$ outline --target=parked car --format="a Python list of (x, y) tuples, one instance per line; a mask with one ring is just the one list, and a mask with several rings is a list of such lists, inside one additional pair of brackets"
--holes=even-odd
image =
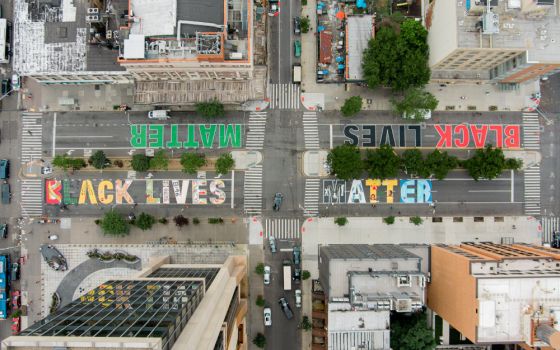
[(58, 238), (58, 235), (54, 234), (55, 235), (50, 235), (48, 236), (49, 240), (58, 240), (59, 236)]
[(296, 308), (301, 308), (302, 300), (302, 294), (301, 289), (296, 289), (295, 292), (295, 302)]
[(5, 159), (1, 159), (0, 162), (0, 179), (8, 179), (9, 177), (9, 160)]
[(298, 246), (297, 246), (293, 248), (293, 260), (295, 265), (300, 265), (301, 263), (301, 248)]
[(294, 43), (294, 54), (296, 58), (299, 58), (301, 55), (301, 42), (298, 40), (297, 39)]
[(279, 192), (275, 194), (273, 201), (273, 211), (279, 211), (282, 203), (283, 197), (282, 193)]
[(293, 313), (288, 303), (284, 297), (281, 297), (278, 302), (280, 305), (287, 319), (292, 319), (293, 317)]
[(297, 267), (295, 267), (293, 272), (292, 279), (293, 280), (297, 283), (299, 283), (301, 280), (301, 269)]
[(272, 326), (271, 309), (269, 308), (264, 308), (264, 322), (265, 326)]
[(270, 5), (270, 7), (268, 15), (271, 16), (278, 16), (279, 14), (279, 7), (277, 2), (271, 2)]
[(44, 175), (48, 175), (52, 173), (53, 172), (52, 167), (48, 167), (48, 166), (46, 167), (41, 167), (41, 174)]
[(20, 76), (16, 73), (15, 72), (12, 76), (11, 80), (12, 90), (15, 91), (19, 91), (21, 86), (21, 81)]
[(300, 34), (301, 32), (301, 24), (300, 17), (294, 17), (294, 33), (296, 34)]
[(21, 294), (19, 290), (17, 290), (12, 292), (11, 293), (11, 299), (12, 311), (14, 311), (20, 308), (21, 306)]
[(154, 110), (148, 112), (148, 118), (151, 119), (166, 120), (170, 118), (169, 114), (169, 110)]
[(7, 238), (8, 233), (7, 224), (0, 224), (0, 236), (5, 239), (6, 238)]
[(276, 249), (275, 238), (272, 236), (269, 237), (269, 242), (271, 253), (276, 253), (277, 250)]
[(8, 94), (9, 93), (11, 89), (10, 88), (10, 80), (8, 79), (3, 79), (1, 85), (1, 91), (2, 95)]
[(265, 266), (264, 269), (264, 283), (265, 285), (269, 285), (270, 283), (270, 276), (271, 270), (270, 266)]
[(4, 182), (1, 187), (2, 203), (3, 204), (10, 204), (11, 198), (10, 185), (6, 182)]
[(10, 278), (12, 281), (16, 281), (19, 280), (20, 274), (20, 267), (19, 263), (12, 263), (11, 268)]

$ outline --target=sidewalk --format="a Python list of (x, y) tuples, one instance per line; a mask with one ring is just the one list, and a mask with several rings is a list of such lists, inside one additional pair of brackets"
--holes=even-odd
[[(372, 90), (366, 87), (361, 87), (354, 84), (316, 84), (317, 42), (317, 31), (316, 0), (308, 0), (308, 5), (302, 7), (302, 17), (308, 16), (310, 20), (310, 32), (301, 35), (302, 45), (302, 54), (301, 58), (302, 70), (302, 99), (308, 99), (307, 93), (318, 93), (324, 95), (324, 110), (339, 110), (343, 104), (346, 98), (357, 95), (364, 99), (363, 110), (391, 110), (391, 90), (383, 88)], [(518, 111), (531, 105), (529, 99), (531, 95), (540, 91), (540, 83), (539, 80), (522, 84), (518, 90), (508, 91), (500, 91), (497, 85), (486, 84), (482, 85), (470, 84), (428, 84), (425, 88), (430, 92), (439, 100), (438, 110), (475, 111), (489, 111), (491, 106), (495, 106), (498, 111)], [(306, 108), (315, 106), (315, 102), (309, 105), (304, 103)]]

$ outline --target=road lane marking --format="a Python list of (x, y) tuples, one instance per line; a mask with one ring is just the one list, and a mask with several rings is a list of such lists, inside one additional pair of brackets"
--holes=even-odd
[(501, 193), (510, 192), (510, 190), (468, 190), (468, 192), (473, 193), (494, 193), (492, 192)]
[(61, 135), (57, 137), (60, 138), (112, 138), (115, 136), (109, 135)]
[(232, 170), (232, 177), (231, 179), (232, 183), (231, 200), (231, 207), (233, 210), (234, 206), (234, 200), (235, 186), (235, 170)]
[(511, 171), (511, 195), (510, 199), (512, 203), (514, 200), (514, 172), (513, 170), (509, 170)]
[(53, 131), (52, 138), (53, 136), (52, 147), (52, 157), (55, 157), (56, 143), (56, 132), (57, 118), (57, 114), (55, 111), (53, 119)]

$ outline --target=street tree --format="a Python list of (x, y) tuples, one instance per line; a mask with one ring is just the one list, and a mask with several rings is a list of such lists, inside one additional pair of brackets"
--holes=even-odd
[(152, 227), (156, 222), (156, 221), (155, 217), (149, 214), (143, 213), (141, 213), (135, 221), (135, 225), (142, 230), (148, 230), (152, 228)]
[(217, 100), (211, 100), (213, 101), (201, 102), (196, 104), (196, 112), (200, 115), (207, 118), (219, 117), (223, 117), (225, 113), (224, 105)]
[(349, 180), (359, 178), (363, 171), (363, 164), (359, 150), (356, 146), (348, 144), (343, 144), (332, 149), (327, 156), (327, 164), (330, 168), (331, 175), (333, 175), (340, 179)]
[(258, 263), (255, 268), (255, 273), (259, 275), (264, 275), (264, 263)]
[(299, 326), (299, 328), (305, 330), (303, 331), (308, 331), (312, 329), (312, 324), (310, 321), (308, 316), (303, 316), (302, 320)]
[(394, 112), (406, 119), (420, 121), (426, 119), (426, 114), (434, 110), (438, 106), (438, 101), (434, 95), (422, 88), (413, 87), (406, 90), (403, 97), (398, 99), (392, 98), (391, 101)]
[(302, 17), (301, 20), (300, 24), (301, 28), (301, 32), (304, 33), (308, 33), (310, 26), (310, 22), (309, 18), (305, 17)]
[(366, 154), (366, 158), (364, 162), (366, 170), (371, 178), (380, 179), (395, 178), (398, 174), (399, 170), (401, 167), (401, 160), (395, 153), (393, 149), (390, 145), (385, 144), (374, 150), (368, 150)]
[(381, 86), (391, 87), (394, 91), (404, 91), (412, 87), (419, 87), (424, 85), (430, 80), (430, 70), (428, 64), (429, 49), (427, 43), (427, 30), (418, 22), (412, 19), (402, 21), (397, 29), (393, 21), (385, 23), (376, 33), (375, 37), (369, 41), (368, 46), (364, 52), (362, 65), (365, 79), (371, 89)]
[(215, 165), (215, 169), (218, 174), (224, 175), (230, 172), (235, 166), (235, 161), (232, 156), (231, 153), (227, 153), (220, 155), (220, 156), (216, 161)]
[(169, 161), (169, 157), (166, 151), (162, 149), (156, 151), (154, 155), (150, 160), (149, 158), (149, 167), (150, 169), (159, 170), (167, 170), (168, 168)]
[(422, 174), (424, 178), (432, 175), (439, 180), (443, 180), (448, 174), (450, 170), (457, 168), (458, 164), (457, 158), (449, 155), (446, 151), (442, 152), (437, 149), (427, 155), (425, 163), (429, 174), (428, 176), (427, 173)]
[(253, 344), (259, 348), (264, 348), (266, 345), (266, 340), (265, 336), (261, 333), (257, 333), (252, 342), (253, 342)]
[(70, 169), (77, 170), (84, 168), (86, 164), (85, 160), (81, 158), (70, 158), (65, 154), (63, 155), (56, 155), (53, 160), (52, 163), (53, 166), (66, 170)]
[(90, 155), (89, 162), (90, 164), (97, 169), (102, 169), (107, 167), (111, 165), (111, 161), (107, 158), (105, 154), (102, 150), (97, 150), (91, 157)]
[(105, 235), (116, 236), (123, 236), (128, 234), (130, 230), (129, 223), (125, 219), (125, 218), (115, 211), (112, 210), (105, 213), (104, 217), (100, 220), (100, 226), (102, 230)]
[(426, 167), (423, 155), (421, 151), (416, 148), (408, 149), (403, 152), (401, 156), (402, 164), (402, 168), (405, 173), (410, 176), (417, 176), (424, 173)]
[(131, 165), (133, 169), (134, 170), (140, 172), (144, 172), (149, 170), (149, 163), (150, 165), (149, 159), (146, 155), (142, 154), (136, 154), (132, 156)]
[(311, 276), (310, 272), (307, 270), (303, 270), (302, 273), (302, 280), (306, 280), (310, 278)]
[(523, 165), (523, 161), (519, 159), (511, 158), (507, 158), (505, 164), (506, 169), (515, 170), (520, 170)]
[(463, 163), (463, 165), (467, 170), (470, 176), (477, 181), (481, 178), (485, 178), (490, 180), (499, 176), (506, 167), (506, 160), (504, 155), (502, 149), (493, 147), (488, 144), (485, 148), (476, 150), (474, 155)]
[(395, 317), (391, 316), (391, 349), (422, 350), (435, 349), (436, 345), (436, 341), (433, 335), (433, 331), (427, 325), (425, 312), (420, 314), (407, 315), (401, 314), (395, 314)]
[(182, 215), (178, 215), (174, 217), (173, 220), (176, 226), (177, 226), (180, 228), (184, 226), (189, 224), (189, 219), (185, 217)]
[(206, 165), (207, 163), (206, 159), (204, 154), (190, 153), (183, 153), (181, 156), (180, 162), (183, 168), (183, 172), (190, 174), (195, 174), (201, 167)]
[(354, 115), (360, 112), (362, 108), (362, 98), (359, 96), (353, 96), (347, 99), (346, 99), (344, 104), (341, 108), (341, 112), (345, 117), (349, 117)]
[(418, 226), (422, 224), (423, 223), (423, 219), (418, 216), (413, 216), (415, 217), (410, 217), (410, 219), (409, 219), (411, 223), (412, 223), (416, 226)]
[(338, 225), (339, 226), (344, 226), (348, 223), (348, 219), (345, 217), (338, 217), (334, 219), (334, 223)]
[(258, 295), (256, 301), (256, 305), (260, 307), (264, 307), (266, 303), (265, 300), (262, 295)]

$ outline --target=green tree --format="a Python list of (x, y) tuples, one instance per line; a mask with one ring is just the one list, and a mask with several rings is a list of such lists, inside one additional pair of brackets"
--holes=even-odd
[(156, 221), (155, 217), (149, 214), (143, 213), (141, 213), (135, 221), (135, 225), (142, 230), (148, 230), (152, 228), (152, 227), (156, 222)]
[[(446, 151), (442, 152), (437, 149), (427, 155), (425, 163), (430, 175), (432, 174), (439, 180), (443, 180), (448, 174), (450, 170), (457, 168), (458, 164), (457, 158), (449, 155)], [(428, 177), (430, 176), (423, 173), (424, 177)]]
[(299, 328), (305, 330), (303, 331), (308, 331), (312, 329), (312, 324), (309, 319), (308, 316), (303, 316), (301, 323), (299, 324)]
[(265, 336), (261, 333), (257, 333), (252, 342), (253, 342), (253, 344), (259, 348), (264, 348), (266, 344), (266, 340)]
[(150, 159), (145, 155), (143, 154), (136, 154), (132, 156), (131, 165), (134, 171), (144, 172), (149, 170)]
[(216, 161), (215, 165), (215, 169), (218, 174), (220, 174), (224, 175), (230, 172), (235, 166), (235, 162), (231, 154), (230, 153), (226, 153), (221, 155), (220, 156)]
[(391, 335), (390, 337), (392, 349), (423, 350), (435, 349), (436, 345), (432, 330), (427, 325), (425, 312), (423, 313), (410, 315), (398, 314), (391, 316)]
[(256, 305), (260, 307), (264, 307), (265, 305), (265, 301), (263, 297), (261, 296), (263, 295), (258, 295), (256, 299)]
[(469, 159), (463, 162), (463, 166), (465, 167), (472, 178), (477, 181), (481, 178), (485, 178), (490, 180), (499, 176), (506, 167), (506, 161), (503, 152), (500, 148), (493, 148), (489, 145), (485, 148), (476, 150), (474, 155)]
[(509, 158), (507, 158), (505, 163), (505, 167), (506, 169), (515, 170), (520, 170), (523, 165), (523, 161), (519, 159)]
[(169, 161), (169, 157), (166, 151), (162, 149), (157, 151), (156, 151), (154, 155), (155, 156), (150, 159), (149, 160), (149, 167), (150, 169), (159, 170), (167, 170), (168, 168)]
[(66, 154), (62, 155), (56, 155), (52, 162), (53, 166), (67, 170), (69, 169), (78, 170), (85, 167), (86, 163), (84, 159), (80, 158), (70, 158)]
[(389, 216), (384, 218), (383, 217), (383, 222), (388, 225), (390, 225), (394, 224), (395, 220), (395, 217), (393, 216)]
[(334, 223), (338, 225), (339, 226), (344, 226), (348, 223), (348, 219), (345, 217), (338, 217), (334, 219)]
[(401, 166), (401, 160), (395, 153), (392, 147), (388, 145), (383, 145), (379, 148), (374, 150), (368, 150), (366, 154), (366, 158), (364, 162), (366, 170), (371, 178), (382, 179), (392, 178), (396, 177)]
[(89, 163), (97, 169), (102, 169), (108, 167), (111, 163), (111, 161), (107, 158), (105, 154), (102, 150), (97, 150), (89, 159)]
[(123, 236), (128, 234), (130, 230), (129, 223), (119, 214), (112, 210), (105, 213), (104, 217), (101, 219), (100, 226), (102, 230), (105, 235), (118, 236)]
[(307, 270), (303, 270), (302, 273), (302, 280), (306, 280), (310, 278), (311, 276), (310, 272)]
[(264, 267), (265, 267), (264, 263), (260, 263), (256, 265), (255, 269), (255, 273), (259, 275), (264, 275)]
[(403, 152), (401, 156), (402, 168), (407, 175), (412, 176), (416, 176), (425, 172), (426, 165), (425, 164), (422, 152), (416, 148), (408, 149)]
[(423, 219), (418, 216), (413, 216), (415, 217), (410, 217), (410, 222), (417, 226), (421, 225), (423, 223)]
[(434, 95), (422, 88), (408, 88), (401, 99), (391, 99), (394, 112), (406, 119), (421, 121), (427, 118), (425, 116), (428, 111), (432, 111), (438, 106), (438, 101)]
[(206, 159), (204, 154), (188, 153), (182, 153), (180, 162), (183, 168), (183, 172), (190, 174), (195, 174), (201, 167), (206, 165), (207, 163)]
[(310, 21), (309, 18), (305, 17), (302, 17), (300, 22), (301, 32), (304, 33), (308, 33), (310, 25)]
[(206, 102), (201, 102), (196, 104), (196, 112), (200, 115), (207, 118), (220, 117), (224, 116), (225, 112), (224, 109), (224, 105), (217, 100), (214, 100)]
[(404, 91), (412, 87), (419, 87), (424, 85), (430, 80), (430, 70), (428, 64), (429, 49), (427, 43), (427, 31), (421, 24), (412, 19), (407, 19), (400, 24), (400, 28), (396, 29), (393, 21), (383, 26), (376, 32), (375, 38), (369, 41), (368, 46), (363, 55), (363, 72), (369, 87), (373, 89), (381, 85), (391, 88), (396, 91)]
[(341, 109), (342, 114), (346, 117), (349, 117), (354, 115), (361, 111), (362, 107), (362, 98), (359, 96), (353, 96), (347, 99), (346, 99), (344, 104)]
[(331, 175), (333, 175), (340, 179), (349, 180), (359, 178), (363, 171), (363, 164), (359, 150), (356, 146), (348, 144), (343, 144), (332, 149), (327, 156), (327, 163), (330, 168)]

